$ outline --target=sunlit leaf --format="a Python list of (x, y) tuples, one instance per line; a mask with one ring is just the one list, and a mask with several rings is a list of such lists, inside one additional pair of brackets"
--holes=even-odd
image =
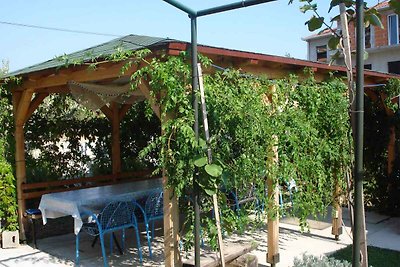
[(319, 17), (313, 16), (310, 20), (306, 22), (306, 26), (307, 24), (308, 26), (309, 31), (313, 31), (318, 29), (322, 27), (324, 20), (324, 18), (323, 17)]
[(205, 167), (206, 172), (211, 176), (216, 177), (222, 176), (221, 175), (223, 170), (221, 166), (214, 164), (207, 164)]
[(338, 36), (334, 36), (330, 38), (328, 42), (328, 46), (331, 50), (335, 50), (338, 49), (339, 44), (340, 42), (340, 38)]
[(194, 165), (200, 168), (201, 167), (205, 166), (208, 162), (208, 161), (207, 157), (203, 157), (199, 158), (194, 161)]

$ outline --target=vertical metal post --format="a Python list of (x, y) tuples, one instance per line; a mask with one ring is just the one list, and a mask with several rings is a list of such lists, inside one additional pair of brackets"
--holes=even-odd
[(363, 207), (363, 139), (364, 109), (364, 30), (364, 0), (357, 0), (356, 3), (356, 52), (356, 111), (355, 151), (355, 174), (354, 189), (355, 187), (354, 198), (355, 205), (354, 214), (353, 250), (352, 267), (360, 267), (360, 247), (362, 223)]
[[(207, 9), (203, 10), (197, 12), (175, 0), (162, 0), (164, 1), (188, 14), (191, 21), (191, 40), (192, 86), (192, 100), (195, 119), (194, 125), (193, 127), (197, 141), (199, 137), (199, 127), (198, 114), (199, 110), (198, 103), (198, 95), (197, 93), (199, 88), (198, 79), (197, 62), (198, 64), (197, 55), (197, 17), (210, 15), (226, 11), (260, 4), (268, 2), (272, 2), (277, 0), (243, 0), (238, 2)], [(200, 266), (200, 193), (200, 189), (197, 183), (198, 177), (198, 170), (195, 169), (193, 180), (193, 187), (195, 220), (194, 224), (195, 228), (195, 266)]]
[[(198, 115), (199, 111), (198, 100), (198, 90), (199, 86), (198, 81), (198, 76), (197, 65), (198, 61), (197, 40), (197, 16), (190, 16), (191, 22), (191, 42), (192, 80), (192, 97), (194, 113), (195, 120), (194, 124), (194, 128), (196, 140), (200, 139), (199, 138), (199, 124)], [(195, 227), (194, 239), (195, 251), (195, 266), (198, 267), (200, 266), (200, 208), (200, 191), (199, 186), (197, 182), (198, 178), (198, 172), (196, 168), (193, 178), (194, 198), (194, 209), (195, 217), (194, 221)]]

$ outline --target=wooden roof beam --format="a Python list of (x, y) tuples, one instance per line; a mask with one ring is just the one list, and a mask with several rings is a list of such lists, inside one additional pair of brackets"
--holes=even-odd
[(95, 81), (125, 76), (129, 76), (138, 69), (133, 65), (130, 67), (122, 74), (121, 69), (127, 64), (127, 60), (122, 62), (114, 63), (115, 62), (101, 64), (95, 69), (91, 69), (88, 67), (82, 69), (76, 70), (66, 69), (68, 70), (61, 70), (59, 73), (45, 77), (35, 80), (30, 80), (23, 82), (20, 90), (31, 88), (39, 89), (47, 87), (53, 87), (66, 85), (68, 81), (84, 82)]

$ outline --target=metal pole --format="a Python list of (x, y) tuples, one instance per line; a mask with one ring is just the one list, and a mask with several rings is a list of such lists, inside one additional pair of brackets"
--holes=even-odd
[(355, 190), (354, 195), (354, 220), (353, 243), (353, 252), (352, 267), (360, 267), (360, 247), (362, 223), (363, 195), (363, 139), (364, 109), (364, 30), (364, 0), (356, 0), (356, 52), (356, 111), (356, 120), (355, 143), (355, 179), (354, 186)]
[(198, 11), (196, 16), (199, 17), (218, 13), (236, 9), (261, 4), (263, 3), (277, 1), (275, 0), (244, 0), (242, 1), (241, 1), (224, 5), (206, 9)]
[[(194, 113), (195, 120), (194, 125), (194, 129), (196, 140), (200, 139), (199, 138), (199, 128), (198, 115), (199, 111), (198, 102), (198, 94), (197, 94), (199, 86), (198, 81), (198, 75), (197, 66), (198, 62), (197, 39), (197, 17), (193, 16), (190, 16), (191, 22), (191, 60), (192, 66), (192, 97)], [(195, 251), (195, 266), (198, 267), (200, 266), (200, 208), (200, 190), (199, 186), (197, 182), (198, 178), (198, 171), (196, 168), (193, 178), (194, 197), (195, 227), (194, 239)]]
[(196, 11), (195, 11), (179, 2), (174, 0), (163, 0), (163, 1), (168, 3), (173, 6), (188, 14), (191, 17), (196, 17)]
[[(198, 111), (199, 112), (197, 91), (199, 87), (198, 81), (197, 62), (198, 64), (197, 55), (197, 17), (209, 15), (239, 8), (256, 5), (268, 2), (277, 1), (275, 0), (243, 0), (243, 1), (212, 8), (202, 10), (197, 12), (175, 0), (162, 0), (188, 14), (191, 21), (191, 35), (192, 79), (192, 100), (195, 118), (194, 129), (196, 139), (198, 140), (199, 136)], [(195, 223), (194, 221), (195, 231), (194, 235), (195, 239), (194, 241), (195, 249), (195, 266), (200, 267), (200, 193), (200, 189), (197, 182), (198, 178), (198, 172), (196, 168), (193, 178), (194, 202)]]

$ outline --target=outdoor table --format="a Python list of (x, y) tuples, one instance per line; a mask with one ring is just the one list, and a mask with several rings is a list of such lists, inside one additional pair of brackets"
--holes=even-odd
[(76, 236), (82, 227), (83, 223), (82, 213), (89, 211), (99, 211), (100, 207), (105, 207), (109, 202), (116, 201), (128, 201), (145, 197), (155, 190), (162, 188), (162, 181), (161, 177), (156, 179), (151, 179), (134, 182), (115, 184), (111, 185), (88, 188), (69, 191), (45, 194), (42, 197), (38, 208), (42, 211), (43, 224), (46, 224), (48, 218), (57, 218), (70, 215), (74, 218), (74, 232)]

